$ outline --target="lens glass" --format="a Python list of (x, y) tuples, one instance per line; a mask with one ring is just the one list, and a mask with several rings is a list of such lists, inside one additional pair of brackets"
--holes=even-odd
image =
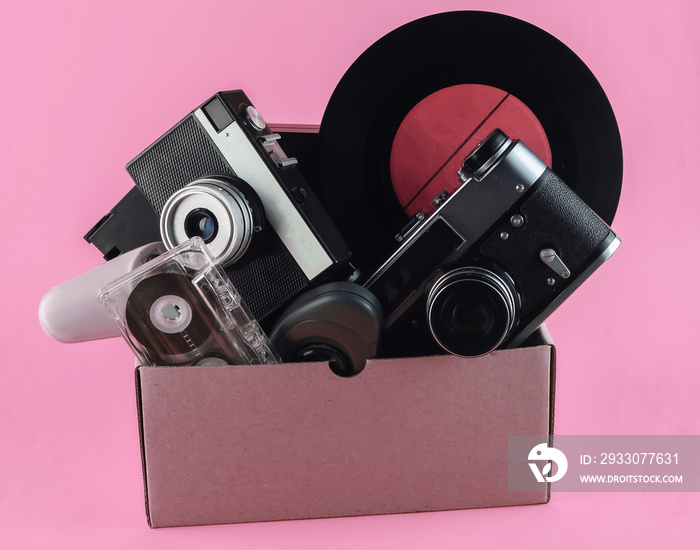
[(218, 224), (216, 218), (212, 212), (203, 208), (198, 208), (187, 214), (185, 221), (185, 232), (188, 238), (198, 236), (207, 244), (213, 241), (218, 231)]
[(473, 296), (458, 297), (453, 297), (453, 303), (448, 305), (446, 309), (449, 315), (450, 325), (454, 331), (464, 335), (472, 336), (477, 335), (483, 335), (487, 333), (493, 324), (493, 317), (490, 310), (482, 300), (475, 300)]
[(477, 356), (485, 354), (497, 348), (506, 338), (513, 323), (513, 304), (506, 287), (486, 278), (465, 275), (446, 282), (431, 297), (428, 310), (430, 327), (434, 337), (441, 346), (451, 353), (463, 356)]

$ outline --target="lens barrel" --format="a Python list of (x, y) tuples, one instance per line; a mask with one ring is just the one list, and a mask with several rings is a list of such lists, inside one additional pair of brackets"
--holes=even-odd
[(450, 353), (461, 356), (478, 356), (486, 354), (497, 348), (506, 340), (515, 321), (517, 297), (514, 287), (506, 279), (487, 269), (479, 267), (461, 267), (442, 275), (429, 291), (426, 305), (428, 322), (432, 335), (438, 344)]
[(195, 236), (201, 237), (207, 245), (217, 261), (224, 266), (231, 265), (240, 259), (248, 249), (255, 233), (259, 228), (255, 221), (264, 214), (255, 211), (260, 199), (248, 195), (254, 193), (244, 182), (237, 182), (229, 178), (210, 177), (197, 180), (176, 192), (167, 201), (162, 212), (160, 222), (161, 235), (166, 247), (170, 249)]

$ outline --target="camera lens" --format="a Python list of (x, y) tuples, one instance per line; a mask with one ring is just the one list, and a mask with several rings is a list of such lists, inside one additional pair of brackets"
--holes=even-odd
[(195, 236), (202, 238), (217, 261), (226, 266), (233, 264), (246, 253), (256, 232), (260, 230), (264, 214), (261, 203), (255, 193), (245, 182), (226, 177), (210, 177), (200, 179), (173, 193), (164, 206), (160, 221), (161, 235), (166, 247), (170, 249)]
[(204, 208), (198, 208), (188, 213), (185, 219), (184, 226), (185, 232), (188, 238), (198, 236), (207, 244), (213, 241), (218, 231), (218, 224), (214, 215), (208, 210)]
[(465, 267), (448, 272), (435, 283), (429, 293), (427, 303), (427, 314), (431, 333), (440, 346), (450, 353), (462, 356), (480, 356), (494, 350), (505, 341), (514, 323), (516, 310), (516, 300), (514, 288), (505, 279), (486, 269), (478, 267)]

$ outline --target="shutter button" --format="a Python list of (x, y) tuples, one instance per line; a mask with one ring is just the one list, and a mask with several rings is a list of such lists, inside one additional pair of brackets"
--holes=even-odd
[(264, 119), (260, 113), (256, 108), (252, 106), (248, 106), (246, 109), (246, 114), (248, 122), (258, 131), (263, 131), (266, 127), (266, 123)]

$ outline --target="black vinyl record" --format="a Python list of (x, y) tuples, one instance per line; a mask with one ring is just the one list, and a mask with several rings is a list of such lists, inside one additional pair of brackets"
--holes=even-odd
[[(546, 32), (530, 24), (511, 17), (487, 12), (459, 11), (433, 15), (408, 23), (383, 37), (366, 50), (346, 72), (330, 98), (320, 127), (320, 192), (322, 200), (353, 251), (359, 268), (374, 269), (398, 247), (395, 236), (408, 220), (411, 207), (397, 199), (397, 185), (392, 180), (392, 150), (398, 130), (417, 105), (440, 91), (464, 85), (478, 85), (482, 90), (503, 92), (503, 97), (493, 110), (482, 101), (474, 110), (486, 109), (475, 121), (463, 123), (464, 144), (488, 128), (488, 122), (506, 100), (517, 102), (515, 112), (530, 113), (544, 140), (542, 159), (609, 225), (617, 209), (622, 183), (622, 149), (618, 127), (610, 103), (594, 75), (568, 47)], [(440, 136), (445, 122), (425, 116), (421, 123)], [(510, 137), (520, 138), (517, 131), (507, 127), (511, 118), (502, 108), (501, 127)], [(430, 131), (422, 138), (419, 131), (412, 150), (431, 146)], [(471, 117), (469, 104), (463, 106), (465, 121)], [(448, 160), (457, 153), (451, 150), (442, 152)]]

